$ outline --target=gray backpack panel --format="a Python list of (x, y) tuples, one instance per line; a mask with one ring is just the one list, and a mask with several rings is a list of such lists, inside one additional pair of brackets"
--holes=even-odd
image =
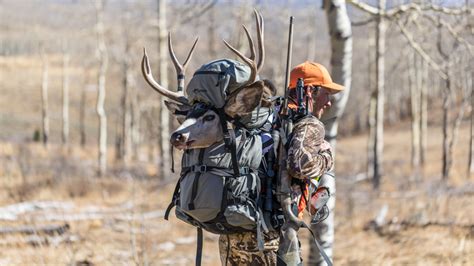
[(202, 66), (195, 72), (186, 89), (188, 97), (191, 103), (198, 102), (203, 102), (212, 105), (217, 108), (222, 108), (228, 95), (246, 83), (250, 76), (250, 68), (246, 65), (238, 61), (227, 59), (221, 59), (219, 60), (213, 61)]
[[(205, 149), (203, 159), (199, 164), (199, 149), (188, 150), (183, 154), (182, 165), (185, 170), (193, 166), (205, 165), (209, 169), (200, 173), (189, 171), (185, 172), (180, 180), (179, 200), (176, 209), (177, 217), (189, 223), (197, 222), (202, 225), (204, 223), (225, 225), (224, 229), (215, 233), (231, 233), (227, 229), (227, 225), (248, 230), (254, 230), (257, 225), (256, 216), (258, 211), (257, 200), (260, 190), (260, 181), (257, 173), (262, 157), (262, 144), (260, 135), (246, 136), (243, 130), (239, 130), (236, 139), (239, 167), (249, 167), (250, 173), (235, 177), (232, 168), (231, 155), (226, 149), (224, 143), (217, 143)], [(193, 198), (193, 188), (195, 193)], [(186, 215), (191, 216), (191, 220)]]
[[(246, 136), (242, 132), (242, 130), (236, 133), (236, 137), (237, 151), (239, 166), (249, 167), (251, 169), (257, 169), (260, 165), (262, 157), (262, 141), (260, 137), (256, 135)], [(233, 174), (232, 167), (231, 154), (226, 150), (224, 142), (220, 142), (212, 145), (205, 149), (203, 161), (201, 164), (207, 166), (223, 168), (228, 170), (224, 170), (229, 176)], [(190, 167), (195, 165), (199, 165), (198, 154), (199, 156), (199, 149), (191, 149), (193, 150), (188, 150), (183, 154), (182, 161), (182, 167)], [(211, 172), (222, 173), (223, 169), (212, 169)]]

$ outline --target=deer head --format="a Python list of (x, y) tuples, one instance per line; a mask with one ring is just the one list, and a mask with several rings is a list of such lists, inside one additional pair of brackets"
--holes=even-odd
[(250, 58), (244, 55), (224, 40), (224, 44), (242, 60), (245, 64), (249, 66), (251, 72), (248, 79), (243, 86), (233, 92), (226, 98), (225, 105), (219, 109), (204, 103), (190, 103), (183, 90), (184, 84), (184, 74), (187, 64), (192, 56), (193, 52), (198, 40), (196, 39), (184, 63), (181, 65), (178, 61), (173, 49), (170, 34), (168, 38), (169, 52), (177, 73), (178, 81), (178, 90), (174, 92), (162, 87), (159, 83), (155, 81), (151, 73), (148, 57), (145, 49), (142, 64), (142, 71), (145, 78), (149, 85), (159, 93), (173, 101), (165, 101), (165, 104), (171, 113), (175, 115), (181, 124), (171, 135), (170, 141), (173, 146), (180, 149), (184, 149), (205, 148), (223, 140), (223, 134), (221, 121), (221, 117), (225, 117), (231, 120), (248, 114), (254, 110), (257, 106), (268, 107), (272, 104), (268, 99), (275, 94), (275, 89), (271, 82), (264, 80), (257, 80), (258, 73), (263, 66), (265, 53), (264, 49), (263, 22), (263, 18), (259, 12), (255, 10), (255, 14), (257, 29), (258, 47), (259, 57), (257, 62), (254, 42), (247, 28), (243, 26), (245, 32), (248, 39), (250, 50)]

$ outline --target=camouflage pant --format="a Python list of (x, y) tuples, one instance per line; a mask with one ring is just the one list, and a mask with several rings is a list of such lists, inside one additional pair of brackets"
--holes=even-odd
[(221, 235), (219, 239), (219, 248), (221, 263), (226, 266), (229, 265), (233, 266), (238, 265), (276, 265), (277, 252), (279, 244), (279, 232), (272, 231), (265, 235), (264, 252), (259, 252), (257, 242), (256, 233), (252, 232), (248, 232), (225, 235)]

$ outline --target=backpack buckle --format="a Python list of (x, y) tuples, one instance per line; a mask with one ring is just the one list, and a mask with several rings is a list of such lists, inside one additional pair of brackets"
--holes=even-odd
[(240, 167), (239, 170), (241, 176), (246, 175), (250, 173), (250, 168), (248, 167)]
[(202, 173), (207, 172), (207, 166), (205, 165), (195, 165), (191, 166), (191, 172)]

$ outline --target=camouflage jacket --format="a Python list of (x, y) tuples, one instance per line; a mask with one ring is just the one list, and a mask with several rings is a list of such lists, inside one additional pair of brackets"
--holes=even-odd
[(291, 176), (300, 179), (308, 179), (319, 178), (333, 167), (333, 160), (332, 151), (329, 149), (322, 150), (321, 145), (325, 142), (324, 138), (325, 134), (324, 125), (320, 120), (313, 116), (307, 116), (296, 123), (292, 131), (293, 135), (289, 144), (287, 166), (288, 171)]

